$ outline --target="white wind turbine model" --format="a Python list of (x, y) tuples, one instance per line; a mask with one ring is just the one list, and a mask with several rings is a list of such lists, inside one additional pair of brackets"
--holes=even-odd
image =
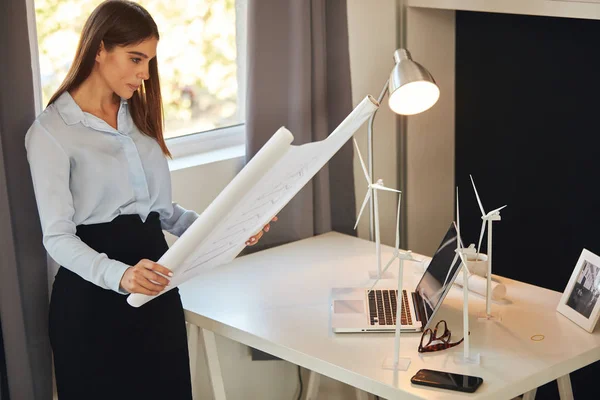
[(492, 233), (493, 221), (501, 221), (500, 210), (508, 206), (506, 205), (486, 213), (483, 207), (471, 174), (470, 176), (471, 180), (476, 196), (479, 207), (481, 211), (482, 225), (477, 250), (477, 257), (478, 257), (483, 236), (485, 229), (486, 221), (488, 226), (488, 246), (487, 275), (486, 298), (486, 313), (482, 317), (488, 320), (500, 320), (500, 316), (491, 314), (491, 298), (492, 292), (491, 288), (492, 254)]
[[(462, 238), (460, 232), (459, 201), (458, 194), (458, 186), (456, 192), (456, 219), (455, 228), (457, 232), (457, 245), (456, 254), (461, 260), (463, 283), (463, 336), (463, 355), (455, 358), (458, 363), (480, 364), (480, 354), (478, 353), (471, 355), (470, 350), (469, 323), (469, 316), (468, 311), (469, 307), (468, 302), (469, 296), (468, 283), (468, 279), (471, 274), (468, 268), (466, 258), (466, 254), (474, 254), (474, 248), (463, 248), (462, 243)], [(455, 265), (456, 257), (455, 258), (451, 265)]]
[[(399, 358), (401, 323), (401, 312), (403, 300), (403, 269), (405, 260), (419, 262), (421, 261), (413, 258), (411, 251), (401, 251), (399, 248), (399, 226), (401, 202), (401, 192), (399, 192), (398, 201), (395, 249), (392, 257), (388, 262), (382, 272), (382, 274), (386, 272), (388, 268), (392, 265), (393, 261), (397, 259), (399, 269), (398, 274), (396, 304), (396, 319), (395, 342), (393, 360), (386, 358), (383, 364), (383, 368), (397, 370), (406, 371), (410, 365), (411, 359), (405, 357)], [(373, 289), (379, 280), (378, 278), (374, 283), (369, 291)]]
[(356, 229), (361, 216), (371, 196), (373, 196), (374, 202), (374, 213), (375, 235), (377, 262), (377, 272), (370, 272), (370, 277), (378, 279), (393, 277), (390, 275), (384, 276), (381, 269), (381, 253), (380, 234), (379, 219), (378, 196), (378, 191), (381, 190), (399, 193), (401, 192), (399, 190), (388, 188), (383, 185), (383, 182), (380, 178), (376, 183), (372, 183), (358, 147), (357, 141), (353, 137), (353, 141), (368, 185), (367, 192), (359, 213), (357, 219), (354, 229)]

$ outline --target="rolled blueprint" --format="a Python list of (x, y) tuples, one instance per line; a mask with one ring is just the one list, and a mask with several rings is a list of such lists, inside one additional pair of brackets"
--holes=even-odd
[[(294, 135), (282, 126), (240, 172), (234, 178), (187, 230), (157, 262), (172, 270), (174, 275), (170, 280), (170, 288), (161, 292), (159, 296), (204, 271), (230, 262), (244, 249), (246, 240), (263, 228), (330, 159), (352, 136), (355, 132), (380, 106), (372, 96), (367, 96), (340, 124), (327, 138), (321, 141), (298, 146), (291, 145)], [(140, 294), (130, 294), (127, 300), (130, 305), (138, 307), (157, 297)]]
[[(486, 297), (487, 279), (475, 274), (471, 274), (468, 279), (468, 290), (481, 295), (481, 296)], [(506, 296), (506, 288), (504, 284), (498, 282), (492, 281), (491, 287), (492, 293), (492, 299), (497, 301), (503, 300)], [(462, 279), (458, 279), (454, 282), (457, 286), (462, 287)]]

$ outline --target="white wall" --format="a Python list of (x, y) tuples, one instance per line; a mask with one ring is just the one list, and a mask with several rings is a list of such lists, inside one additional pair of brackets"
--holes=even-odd
[(426, 67), (431, 73), (440, 89), (440, 99), (430, 110), (407, 118), (407, 177), (406, 188), (407, 214), (407, 247), (415, 252), (432, 256), (454, 217), (454, 181), (455, 109), (454, 104), (455, 90), (455, 12), (451, 10), (440, 10), (409, 7), (407, 11), (407, 47), (411, 52), (413, 59)]
[[(353, 100), (353, 105), (357, 105), (368, 93), (377, 99), (388, 78), (394, 65), (393, 54), (397, 47), (396, 22), (396, 0), (379, 0), (375, 2), (356, 0), (348, 0), (349, 43)], [(374, 179), (383, 179), (385, 185), (394, 188), (398, 187), (398, 174), (397, 163), (398, 153), (397, 132), (397, 117), (388, 107), (388, 99), (386, 95), (376, 115), (373, 132), (374, 144)], [(395, 239), (397, 196), (391, 193), (382, 193), (379, 197), (381, 242), (393, 246)], [(367, 185), (357, 156), (355, 155), (354, 168), (357, 214), (366, 193)], [(367, 123), (355, 135), (363, 158), (367, 164)], [(368, 209), (366, 209), (359, 224), (358, 237), (369, 238), (369, 224)]]
[[(368, 94), (378, 96), (393, 66), (393, 53), (396, 48), (396, 0), (379, 0), (375, 3), (362, 0), (348, 0), (349, 38), (353, 103), (357, 104)], [(261, 399), (268, 400), (291, 399), (297, 394), (298, 379), (296, 366), (285, 361), (251, 361), (249, 348), (217, 335), (217, 343), (227, 396), (231, 399)], [(201, 213), (243, 166), (243, 159), (237, 158), (230, 160), (179, 170), (172, 172), (173, 198), (183, 206)], [(375, 177), (384, 179), (385, 184), (393, 187), (397, 185), (397, 166), (396, 119), (387, 106), (387, 96), (375, 119)], [(395, 239), (395, 197), (383, 194), (380, 201), (383, 243), (392, 244)], [(344, 384), (322, 377), (320, 385), (319, 398), (331, 400), (354, 398), (354, 389)], [(198, 384), (200, 399), (212, 399), (206, 364), (200, 363), (196, 380)], [(355, 156), (354, 169), (357, 192), (357, 209), (362, 202), (366, 189), (365, 179)], [(362, 153), (366, 158), (366, 124), (356, 135)], [(366, 213), (359, 226), (359, 237), (368, 238), (368, 218)], [(305, 370), (303, 375), (305, 391), (308, 376)], [(176, 238), (167, 237), (171, 245)], [(202, 349), (199, 360), (205, 360)]]
[[(454, 11), (425, 9), (410, 7), (407, 11), (406, 43), (414, 60), (425, 66), (433, 75), (441, 91), (439, 102), (423, 114), (406, 117), (406, 179), (403, 196), (403, 201), (406, 207), (406, 237), (407, 248), (425, 255), (432, 256), (454, 217), (454, 72), (455, 30)], [(379, 0), (375, 3), (356, 0), (348, 0), (350, 48), (353, 100), (355, 106), (367, 94), (378, 96), (393, 67), (393, 52), (398, 46), (396, 0)], [(387, 95), (383, 100), (375, 119), (374, 134), (374, 179), (382, 178), (387, 186), (398, 188), (400, 171), (398, 138), (399, 120), (389, 108)], [(384, 193), (380, 197), (380, 220), (382, 244), (394, 245), (396, 231), (396, 196)], [(366, 190), (366, 183), (357, 157), (355, 157), (354, 168), (356, 187), (357, 211), (361, 206)], [(355, 136), (366, 163), (367, 129), (366, 123)], [(359, 238), (369, 238), (368, 215), (363, 215), (359, 224)]]

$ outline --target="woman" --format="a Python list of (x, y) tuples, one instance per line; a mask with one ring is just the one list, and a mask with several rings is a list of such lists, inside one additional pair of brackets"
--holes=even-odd
[[(158, 294), (168, 287), (171, 271), (156, 262), (168, 248), (162, 229), (179, 237), (199, 216), (172, 202), (169, 170), (165, 156), (170, 156), (163, 137), (162, 106), (156, 55), (159, 34), (156, 24), (148, 12), (138, 4), (127, 1), (107, 1), (97, 7), (85, 23), (73, 63), (64, 81), (26, 135), (26, 145), (42, 227), (44, 244), (51, 257), (61, 265), (54, 282), (50, 305), (49, 327), (59, 399), (192, 399), (184, 315), (178, 289), (171, 290), (139, 308), (128, 306), (126, 299), (128, 293)], [(255, 244), (262, 235), (262, 231), (246, 243)]]

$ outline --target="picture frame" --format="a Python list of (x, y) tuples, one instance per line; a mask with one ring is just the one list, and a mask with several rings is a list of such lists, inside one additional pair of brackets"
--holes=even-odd
[(599, 318), (600, 314), (600, 257), (586, 249), (583, 249), (567, 285), (557, 307), (557, 311), (587, 331), (592, 333)]

